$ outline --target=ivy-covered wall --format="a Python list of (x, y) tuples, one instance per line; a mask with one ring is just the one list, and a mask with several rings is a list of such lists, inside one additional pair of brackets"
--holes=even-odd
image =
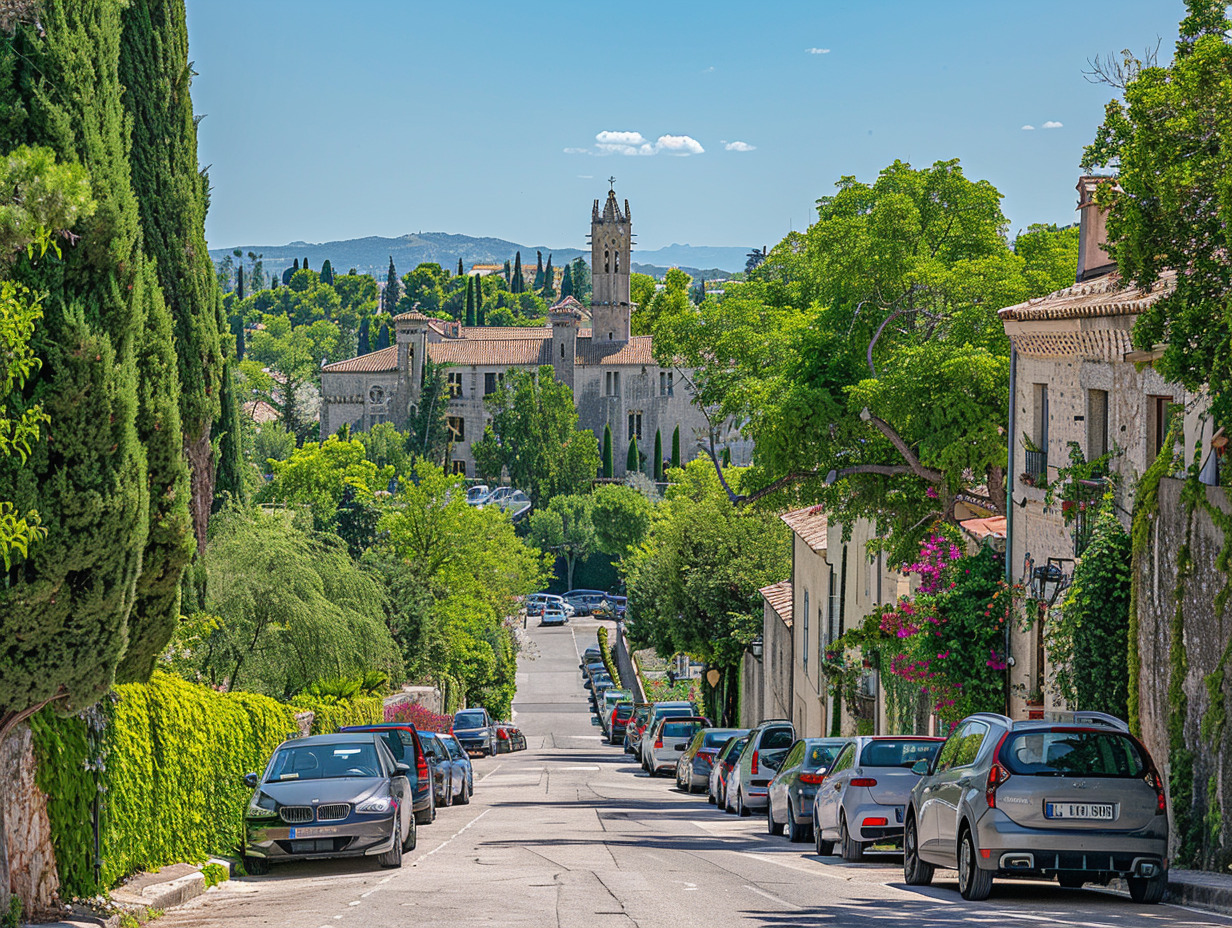
[(1224, 871), (1232, 862), (1232, 837), (1223, 811), (1232, 807), (1232, 734), (1225, 722), (1232, 707), (1232, 674), (1225, 674), (1232, 645), (1232, 617), (1226, 608), (1229, 587), (1228, 556), (1232, 533), (1232, 503), (1223, 489), (1172, 477), (1158, 477), (1158, 484), (1140, 487), (1135, 511), (1134, 560), (1136, 630), (1131, 636), (1130, 673), (1137, 697), (1136, 713), (1130, 708), (1140, 735), (1169, 784), (1173, 855), (1176, 864)]

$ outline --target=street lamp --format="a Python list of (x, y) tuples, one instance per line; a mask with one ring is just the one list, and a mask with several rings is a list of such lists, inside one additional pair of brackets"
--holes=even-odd
[(763, 656), (764, 646), (763, 636), (758, 635), (751, 643), (751, 653), (756, 659), (761, 660)]

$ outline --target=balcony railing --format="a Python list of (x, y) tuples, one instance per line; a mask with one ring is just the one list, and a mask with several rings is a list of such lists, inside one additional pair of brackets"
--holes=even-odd
[(1047, 481), (1048, 460), (1046, 451), (1039, 451), (1025, 450), (1025, 461), (1024, 482), (1034, 486), (1043, 486)]
[(1063, 509), (1068, 509), (1067, 515), (1071, 530), (1075, 557), (1081, 557), (1089, 544), (1105, 493), (1109, 485), (1108, 480), (1102, 477), (1074, 481), (1074, 499), (1063, 502)]

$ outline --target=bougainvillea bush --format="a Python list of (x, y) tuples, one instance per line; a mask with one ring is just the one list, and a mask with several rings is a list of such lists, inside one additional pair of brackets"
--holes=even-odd
[(386, 722), (403, 722), (413, 724), (417, 730), (444, 733), (451, 731), (453, 720), (451, 716), (436, 713), (418, 704), (407, 703), (387, 706), (384, 713)]

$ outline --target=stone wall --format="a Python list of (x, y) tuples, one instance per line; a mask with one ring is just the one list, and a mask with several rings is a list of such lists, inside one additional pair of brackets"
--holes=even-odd
[[(22, 900), (28, 917), (50, 914), (56, 905), (59, 885), (45, 796), (35, 784), (35, 761), (31, 731), (25, 724), (16, 727), (0, 745), (0, 841), (0, 876), (7, 862), (8, 887), (2, 887)], [(7, 902), (6, 892), (0, 891), (0, 902)]]
[[(1230, 580), (1216, 565), (1225, 543), (1224, 532), (1201, 504), (1191, 512), (1181, 497), (1185, 481), (1164, 477), (1159, 486), (1157, 511), (1151, 521), (1149, 538), (1136, 563), (1139, 676), (1138, 694), (1141, 738), (1170, 785), (1172, 853), (1185, 849), (1181, 862), (1221, 870), (1232, 864), (1232, 830), (1226, 810), (1232, 810), (1232, 735), (1227, 726), (1213, 725), (1220, 715), (1232, 718), (1232, 706), (1227, 683), (1220, 688), (1216, 677), (1232, 639), (1232, 614), (1217, 614), (1214, 601)], [(1187, 542), (1193, 569), (1184, 584), (1181, 606), (1186, 671), (1180, 685), (1186, 703), (1182, 720), (1186, 751), (1179, 756), (1170, 747), (1169, 725), (1181, 702), (1171, 693), (1173, 632), (1180, 555)], [(1204, 487), (1206, 502), (1217, 512), (1232, 517), (1232, 504), (1223, 488)], [(1192, 777), (1185, 769), (1192, 761)]]
[(740, 671), (740, 694), (739, 723), (740, 727), (753, 728), (765, 717), (764, 706), (764, 669), (763, 660), (753, 656), (751, 652), (746, 651), (743, 656)]
[(617, 667), (623, 686), (632, 691), (634, 703), (643, 703), (647, 701), (643, 685), (626, 638), (624, 634), (623, 623), (618, 623), (613, 638), (612, 655)]

